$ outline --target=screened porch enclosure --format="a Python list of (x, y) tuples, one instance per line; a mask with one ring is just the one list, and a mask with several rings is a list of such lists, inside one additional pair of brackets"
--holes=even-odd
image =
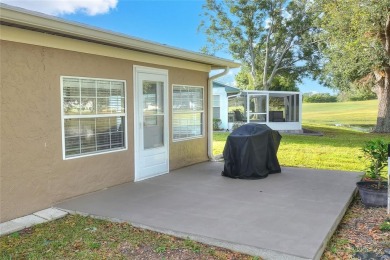
[(266, 124), (274, 130), (289, 131), (302, 131), (301, 121), (302, 123), (302, 97), (300, 92), (267, 91), (243, 91), (238, 95), (229, 97), (229, 129), (233, 129), (235, 126), (246, 123), (253, 123)]

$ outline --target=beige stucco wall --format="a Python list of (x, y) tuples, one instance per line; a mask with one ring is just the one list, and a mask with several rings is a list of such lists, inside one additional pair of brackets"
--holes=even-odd
[[(1, 41), (1, 116), (0, 193), (0, 223), (50, 206), (65, 199), (134, 180), (134, 155), (133, 70), (133, 65), (139, 65), (167, 69), (169, 73), (169, 93), (172, 93), (172, 84), (179, 84), (204, 86), (206, 93), (208, 73), (204, 72), (158, 65), (136, 62), (128, 60), (102, 56), (8, 41)], [(127, 118), (128, 150), (68, 160), (62, 160), (60, 76), (73, 76), (126, 80), (128, 109)], [(170, 134), (170, 168), (174, 169), (207, 160), (207, 137), (179, 142), (173, 142)]]
[[(201, 138), (192, 139), (192, 140), (173, 142), (172, 139), (172, 135), (170, 135), (170, 169), (175, 169), (179, 168), (196, 163), (208, 160), (207, 153), (207, 84), (208, 76), (205, 77), (195, 71), (175, 69), (171, 69), (169, 73), (170, 88), (171, 89), (173, 84), (179, 84), (197, 86), (204, 86), (204, 117), (203, 122), (205, 126), (204, 129), (204, 136)], [(170, 128), (172, 125), (172, 114), (170, 120)], [(172, 100), (170, 97), (170, 107), (172, 107)], [(172, 88), (169, 92), (172, 93)]]

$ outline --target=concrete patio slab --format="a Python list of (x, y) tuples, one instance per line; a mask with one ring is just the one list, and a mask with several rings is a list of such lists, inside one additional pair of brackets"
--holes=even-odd
[(226, 178), (220, 175), (224, 163), (208, 162), (180, 169), (165, 175), (135, 183), (127, 183), (72, 199), (55, 206), (61, 209), (72, 212), (129, 222), (134, 225), (182, 237), (187, 237), (202, 242), (260, 256), (266, 259), (319, 259), (329, 239), (345, 212), (355, 191), (355, 184), (360, 178), (359, 173), (293, 168), (282, 168), (282, 173), (271, 175), (264, 179), (256, 180), (243, 180)]

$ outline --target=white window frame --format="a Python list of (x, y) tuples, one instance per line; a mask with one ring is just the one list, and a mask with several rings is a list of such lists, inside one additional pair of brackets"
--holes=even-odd
[[(213, 94), (213, 118), (214, 120), (214, 108), (218, 108), (219, 110), (219, 118), (217, 118), (221, 120), (221, 95), (219, 94)], [(218, 98), (218, 106), (215, 106), (215, 102), (217, 96)]]
[[(187, 85), (183, 84), (173, 84), (172, 87), (172, 140), (173, 142), (177, 142), (195, 139), (203, 138), (205, 135), (205, 95), (204, 86)], [(194, 136), (182, 138), (174, 138), (174, 125), (173, 127), (174, 114), (186, 114), (189, 112), (175, 112), (173, 108), (174, 102), (174, 97), (173, 93), (174, 91), (174, 87), (183, 87), (198, 88), (202, 89), (202, 103), (203, 110), (199, 111), (196, 111), (196, 113), (201, 113), (201, 122), (202, 126), (201, 130), (203, 134)]]
[[(61, 96), (61, 120), (62, 142), (62, 148), (63, 160), (67, 160), (85, 157), (93, 156), (115, 152), (124, 151), (128, 149), (127, 123), (127, 86), (125, 80), (112, 79), (104, 78), (82, 77), (74, 76), (60, 76)], [(64, 101), (63, 84), (65, 78), (68, 78), (82, 80), (109, 81), (120, 82), (124, 84), (124, 99), (125, 97), (124, 113), (107, 114), (83, 115), (65, 115), (64, 110)], [(66, 156), (65, 135), (65, 120), (73, 118), (77, 119), (90, 118), (104, 118), (107, 117), (124, 117), (123, 129), (124, 133), (124, 147), (116, 148), (114, 149), (104, 150), (88, 153), (71, 156)]]

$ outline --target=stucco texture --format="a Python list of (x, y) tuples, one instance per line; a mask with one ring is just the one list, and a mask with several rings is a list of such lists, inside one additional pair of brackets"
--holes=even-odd
[[(208, 160), (207, 153), (207, 83), (208, 77), (207, 73), (201, 73), (194, 71), (172, 68), (169, 72), (169, 83), (170, 88), (169, 93), (172, 93), (172, 85), (181, 85), (204, 86), (204, 117), (203, 122), (205, 126), (203, 130), (203, 137), (190, 140), (173, 142), (171, 133), (170, 136), (170, 169), (176, 169), (193, 164)], [(171, 110), (169, 127), (172, 127), (172, 110)], [(170, 103), (169, 107), (172, 108), (172, 98), (170, 97)]]
[[(158, 66), (125, 60), (19, 43), (6, 41), (1, 41), (1, 112), (0, 203), (0, 222), (2, 222), (46, 208), (65, 199), (134, 180), (134, 154), (133, 65), (139, 65), (167, 69), (169, 73), (169, 94), (173, 84), (179, 84), (204, 86), (206, 92), (208, 73), (170, 67)], [(127, 150), (68, 160), (63, 160), (62, 152), (61, 105), (60, 76), (73, 76), (125, 80), (127, 87)], [(188, 165), (207, 160), (207, 134), (202, 138), (174, 143), (170, 134), (170, 169), (175, 169)]]

